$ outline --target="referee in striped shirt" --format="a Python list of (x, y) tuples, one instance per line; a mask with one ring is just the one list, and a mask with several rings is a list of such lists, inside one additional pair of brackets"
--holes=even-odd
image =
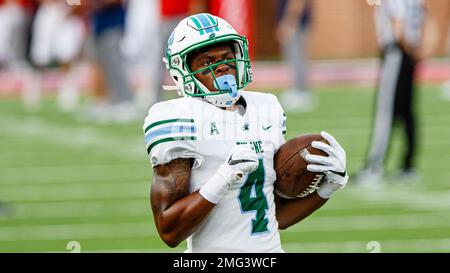
[(414, 167), (414, 157), (416, 150), (416, 121), (413, 107), (414, 91), (414, 75), (416, 64), (419, 58), (419, 51), (425, 15), (425, 8), (423, 0), (388, 0), (381, 3), (375, 10), (375, 20), (378, 42), (382, 50), (381, 55), (382, 60), (378, 85), (378, 90), (372, 132), (372, 136), (365, 167), (358, 175), (357, 180), (362, 184), (372, 184), (382, 180), (385, 155), (389, 145), (392, 129), (395, 124), (401, 125), (405, 131), (406, 149), (403, 159), (399, 178), (411, 178), (415, 176)]

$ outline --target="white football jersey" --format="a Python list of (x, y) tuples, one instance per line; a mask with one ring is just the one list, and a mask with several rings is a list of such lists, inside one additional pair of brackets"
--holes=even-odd
[(270, 94), (254, 92), (243, 92), (246, 108), (245, 114), (241, 115), (238, 111), (227, 111), (199, 99), (185, 97), (157, 103), (151, 107), (145, 121), (144, 128), (146, 145), (152, 167), (165, 164), (176, 158), (194, 158), (195, 162), (192, 168), (190, 180), (190, 192), (198, 191), (214, 174), (222, 163), (229, 158), (229, 153), (232, 147), (239, 142), (250, 142), (261, 157), (258, 169), (240, 180), (231, 188), (193, 235), (188, 238), (188, 248), (186, 252), (282, 252), (276, 217), (273, 188), (276, 175), (273, 167), (275, 153), (285, 141), (284, 136), (286, 119), (283, 110), (276, 97)]

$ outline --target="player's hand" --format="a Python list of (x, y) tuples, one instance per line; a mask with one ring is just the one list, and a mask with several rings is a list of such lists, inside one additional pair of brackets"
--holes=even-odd
[(249, 142), (245, 144), (236, 145), (232, 148), (226, 160), (219, 169), (219, 170), (231, 184), (248, 174), (256, 170), (259, 164), (259, 159), (253, 147)]
[(235, 145), (231, 150), (228, 157), (215, 173), (201, 188), (199, 192), (203, 197), (212, 203), (217, 204), (231, 187), (232, 185), (241, 179), (246, 175), (256, 170), (259, 164), (259, 157), (250, 143)]
[(325, 132), (321, 132), (321, 136), (330, 143), (328, 144), (318, 141), (313, 141), (311, 145), (313, 147), (324, 151), (328, 156), (313, 155), (309, 153), (305, 158), (310, 164), (307, 165), (307, 170), (312, 172), (323, 173), (326, 175), (326, 179), (320, 186), (317, 192), (321, 197), (327, 199), (336, 191), (345, 187), (348, 180), (348, 176), (346, 172), (346, 152), (333, 136)]

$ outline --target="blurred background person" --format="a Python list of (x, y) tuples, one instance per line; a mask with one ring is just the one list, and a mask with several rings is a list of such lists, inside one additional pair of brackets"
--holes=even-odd
[(276, 30), (276, 36), (281, 47), (282, 58), (288, 65), (294, 76), (292, 86), (281, 95), (281, 102), (287, 111), (311, 111), (314, 107), (315, 103), (307, 81), (308, 60), (307, 55), (307, 47), (308, 35), (312, 18), (312, 0), (278, 0), (278, 24)]
[(9, 68), (23, 65), (26, 59), (26, 49), (27, 45), (26, 40), (27, 39), (26, 26), (28, 21), (25, 7), (17, 0), (2, 0), (0, 3), (0, 68)]
[(411, 179), (416, 177), (415, 166), (415, 157), (417, 150), (417, 124), (414, 107), (415, 75), (415, 69), (418, 62), (421, 58), (421, 44), (423, 28), (425, 20), (425, 8), (423, 0), (400, 0), (396, 1), (386, 1), (381, 5), (377, 6), (375, 16), (375, 22), (382, 60), (379, 78), (371, 140), (365, 167), (358, 175), (358, 183), (363, 184), (371, 184), (381, 182), (383, 175), (385, 156), (388, 149), (394, 125), (399, 124), (403, 127), (406, 148), (400, 168), (397, 179)]
[(42, 84), (42, 72), (49, 68), (61, 68), (61, 76), (57, 90), (57, 100), (59, 108), (63, 111), (72, 111), (77, 106), (80, 91), (78, 85), (78, 73), (75, 65), (80, 56), (85, 39), (86, 31), (85, 23), (82, 18), (82, 11), (80, 6), (69, 6), (64, 2), (56, 0), (41, 0), (33, 21), (32, 30), (30, 54), (31, 60), (37, 69), (37, 73), (30, 80), (27, 90), (25, 90), (25, 96), (37, 96), (30, 93), (37, 93), (42, 92), (43, 88)]
[(125, 24), (125, 31), (123, 43), (123, 48), (125, 56), (130, 64), (128, 68), (130, 73), (130, 79), (135, 87), (136, 102), (138, 105), (139, 111), (146, 112), (150, 106), (155, 102), (159, 96), (161, 88), (161, 82), (159, 69), (161, 69), (162, 57), (163, 52), (161, 48), (162, 44), (160, 34), (160, 0), (129, 0), (127, 10)]
[(33, 18), (36, 12), (37, 5), (37, 1), (31, 0), (0, 0), (0, 70), (3, 69), (9, 73), (18, 75), (22, 79), (24, 88), (21, 93), (24, 102), (28, 109), (36, 109), (40, 99), (40, 91), (34, 88), (36, 82), (34, 78), (32, 70), (30, 66), (30, 57), (29, 51), (31, 40), (31, 32)]
[[(97, 64), (94, 71), (95, 84), (98, 85), (93, 89), (100, 90), (95, 92), (97, 96), (93, 106), (89, 107), (85, 114), (88, 119), (101, 122), (125, 122), (133, 120), (139, 116), (134, 99), (134, 95), (130, 86), (127, 72), (125, 59), (122, 48), (122, 44), (125, 28), (126, 8), (126, 4), (120, 0), (96, 0), (83, 2), (89, 8), (91, 23), (91, 29), (93, 37), (94, 54), (96, 59)], [(107, 91), (102, 91), (105, 87)]]

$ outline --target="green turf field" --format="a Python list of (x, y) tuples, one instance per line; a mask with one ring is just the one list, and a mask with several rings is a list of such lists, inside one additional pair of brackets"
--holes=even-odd
[[(70, 241), (80, 242), (82, 252), (116, 252), (121, 251), (156, 252), (183, 251), (185, 244), (175, 249), (167, 248), (157, 235), (151, 214), (148, 195), (152, 176), (144, 145), (141, 122), (122, 125), (102, 125), (78, 122), (73, 115), (58, 113), (53, 99), (46, 100), (41, 110), (34, 114), (27, 113), (18, 99), (0, 99), (0, 203), (0, 252), (69, 252), (67, 246)], [(351, 179), (347, 188), (337, 194), (324, 207), (302, 222), (281, 233), (284, 249), (289, 252), (369, 252), (379, 246), (382, 252), (450, 252), (450, 102), (440, 101), (438, 86), (421, 87), (416, 100), (419, 112), (420, 148), (418, 160), (421, 178), (417, 183), (403, 184), (387, 182), (381, 187), (369, 189), (352, 186)], [(314, 112), (305, 114), (288, 114), (288, 138), (302, 133), (315, 132), (325, 129), (336, 137), (346, 149), (350, 174), (361, 166), (369, 138), (373, 99), (372, 88), (352, 86), (317, 87), (320, 106)], [(402, 140), (397, 132), (394, 137), (388, 164), (389, 171), (398, 163)]]

